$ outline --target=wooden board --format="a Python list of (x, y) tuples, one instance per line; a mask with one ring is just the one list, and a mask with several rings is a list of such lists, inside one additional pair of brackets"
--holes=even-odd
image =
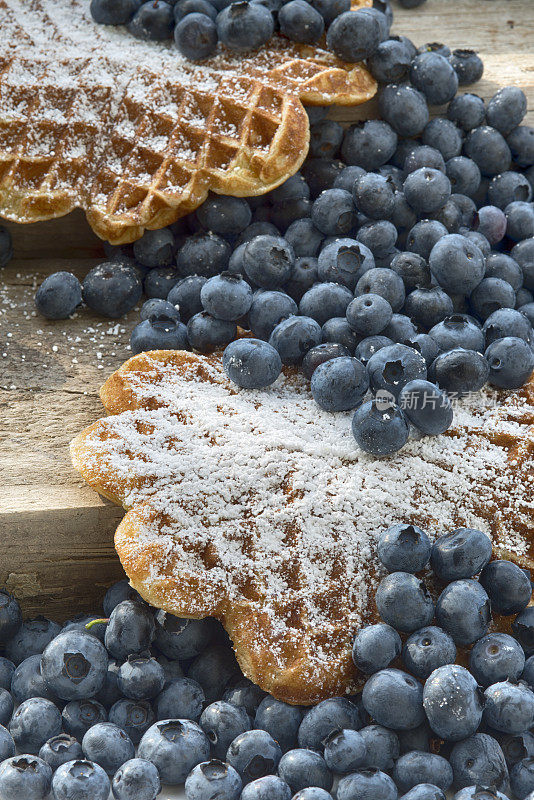
[[(38, 610), (61, 617), (99, 603), (106, 586), (122, 573), (113, 549), (112, 536), (122, 512), (83, 485), (69, 464), (68, 441), (101, 413), (97, 390), (105, 378), (127, 358), (129, 334), (138, 317), (135, 312), (117, 322), (96, 317), (83, 309), (70, 321), (50, 322), (36, 315), (33, 305), (34, 290), (48, 273), (65, 268), (81, 277), (103, 256), (102, 246), (88, 226), (82, 213), (76, 212), (63, 219), (29, 226), (9, 225), (14, 241), (15, 259), (0, 275), (0, 519), (0, 534), (3, 545), (0, 567), (0, 585), (6, 583), (22, 600), (28, 613)], [(504, 84), (521, 85), (529, 99), (529, 122), (534, 122), (534, 2), (530, 0), (429, 0), (425, 6), (409, 12), (396, 7), (394, 32), (409, 35), (416, 44), (441, 40), (453, 47), (472, 47), (480, 51), (486, 66), (484, 79), (472, 89), (486, 99)], [(376, 115), (376, 105), (372, 102), (355, 110), (333, 109), (330, 116), (344, 122)]]

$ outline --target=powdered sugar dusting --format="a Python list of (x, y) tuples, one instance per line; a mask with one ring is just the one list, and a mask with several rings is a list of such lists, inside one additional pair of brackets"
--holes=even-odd
[[(511, 473), (509, 444), (523, 441), (533, 443), (533, 411), (520, 394), (503, 399), (489, 389), (456, 409), (454, 435), (413, 439), (397, 456), (377, 460), (359, 451), (350, 432), (350, 413), (329, 414), (317, 408), (302, 377), (282, 375), (270, 389), (259, 391), (237, 390), (225, 377), (218, 360), (200, 358), (201, 370), (181, 370), (155, 361), (153, 371), (129, 373), (128, 381), (141, 408), (106, 419), (90, 442), (89, 467), (104, 471), (106, 487), (122, 486), (125, 507), (149, 508), (144, 536), (147, 546), (157, 540), (168, 555), (152, 565), (149, 581), (163, 579), (171, 562), (188, 574), (208, 571), (212, 595), (204, 597), (207, 609), (225, 595), (231, 604), (246, 602), (269, 617), (272, 656), (284, 662), (282, 642), (301, 634), (279, 610), (292, 602), (300, 608), (299, 623), (335, 638), (343, 630), (347, 637), (369, 613), (379, 571), (375, 550), (378, 533), (393, 522), (410, 521), (424, 525), (432, 536), (462, 525), (480, 528), (493, 536), (494, 541), (517, 555), (530, 555), (527, 531), (533, 534), (532, 461)], [(314, 660), (328, 661), (329, 647), (315, 642)], [(309, 663), (310, 681), (316, 667)]]

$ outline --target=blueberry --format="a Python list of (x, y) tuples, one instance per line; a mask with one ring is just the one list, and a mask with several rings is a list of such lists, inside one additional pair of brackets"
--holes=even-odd
[(514, 681), (519, 679), (524, 667), (525, 661), (524, 652), (516, 640), (504, 633), (492, 632), (476, 642), (471, 651), (469, 659), (470, 670), (480, 685), (485, 687), (509, 679)]
[(327, 36), (327, 47), (334, 52), (337, 57), (345, 61), (352, 62), (360, 61), (372, 55), (377, 48), (381, 40), (380, 24), (374, 16), (359, 11), (346, 11), (335, 18), (328, 29)]
[(509, 147), (501, 133), (494, 128), (486, 125), (474, 129), (468, 133), (464, 146), (465, 154), (477, 163), (483, 175), (491, 177), (508, 170), (511, 162), (511, 155)]
[(423, 692), (423, 706), (432, 730), (441, 738), (454, 741), (460, 741), (476, 732), (481, 721), (483, 708), (476, 681), (468, 670), (458, 665), (445, 665), (435, 670), (426, 681)]
[(197, 764), (192, 770), (185, 781), (185, 795), (188, 800), (205, 800), (205, 798), (221, 798), (221, 800), (237, 800), (241, 795), (242, 781), (236, 770), (230, 765), (216, 759)]
[(385, 328), (390, 321), (393, 313), (390, 305), (388, 301), (380, 295), (370, 292), (354, 299), (349, 305), (346, 310), (347, 320), (351, 328), (357, 333), (363, 336), (370, 336), (378, 334)]
[(455, 786), (460, 789), (474, 784), (488, 786), (493, 786), (497, 789), (509, 792), (508, 771), (503, 752), (499, 744), (493, 737), (483, 733), (478, 733), (454, 745), (450, 754), (450, 761), (454, 774)]
[(332, 788), (333, 776), (324, 759), (321, 755), (313, 750), (300, 748), (291, 750), (283, 755), (278, 766), (279, 775), (290, 787), (293, 794), (309, 786), (314, 786), (328, 790)]
[(388, 179), (379, 174), (370, 172), (360, 177), (354, 186), (353, 193), (354, 199), (357, 209), (371, 219), (381, 220), (390, 218), (392, 214), (394, 206), (394, 184)]
[(383, 348), (393, 344), (393, 341), (384, 335), (365, 337), (357, 346), (354, 354), (362, 363), (367, 364), (374, 353)]
[(451, 101), (455, 95), (458, 88), (458, 77), (453, 67), (445, 57), (435, 52), (427, 52), (418, 55), (411, 63), (410, 72), (410, 79), (413, 85), (425, 95), (427, 102), (433, 105), (442, 105)]
[(331, 771), (339, 775), (350, 773), (366, 765), (367, 749), (365, 741), (359, 732), (349, 729), (333, 733), (325, 742), (324, 758), (327, 766)]
[(531, 200), (532, 196), (532, 189), (526, 177), (519, 172), (514, 172), (506, 171), (492, 178), (488, 187), (488, 198), (489, 202), (498, 207), (504, 209), (512, 203), (518, 200), (524, 202)]
[(117, 679), (119, 664), (113, 660), (109, 660), (108, 667), (105, 679), (102, 687), (95, 697), (95, 699), (107, 708), (113, 705), (121, 696), (120, 692), (117, 685)]
[(311, 391), (314, 398), (320, 407), (328, 411), (335, 411), (348, 410), (354, 408), (360, 403), (367, 391), (369, 384), (366, 368), (357, 359), (346, 357), (339, 357), (327, 361), (317, 366), (312, 376), (311, 383)]
[(510, 284), (516, 293), (521, 288), (523, 277), (521, 269), (515, 260), (510, 256), (504, 253), (491, 253), (486, 259), (486, 268), (485, 277), (490, 277), (499, 278)]
[(357, 706), (345, 698), (333, 698), (323, 701), (306, 712), (298, 732), (298, 743), (300, 748), (320, 751), (323, 747), (322, 742), (336, 730), (349, 729), (357, 730), (362, 726)]
[(511, 251), (511, 255), (519, 265), (523, 271), (524, 285), (526, 289), (534, 290), (534, 236), (515, 245)]
[(194, 660), (188, 670), (188, 677), (198, 682), (204, 691), (205, 699), (208, 704), (220, 698), (232, 680), (232, 686), (238, 678), (242, 676), (233, 651), (230, 647), (219, 644), (212, 644), (204, 649)]
[(518, 640), (523, 648), (527, 656), (534, 654), (534, 607), (529, 606), (516, 617), (512, 624), (512, 631), (514, 635)]
[[(0, 591), (0, 643), (4, 645), (18, 633), (22, 624), (22, 612), (18, 603), (13, 596), (4, 590)], [(3, 668), (2, 675), (4, 675), (6, 666), (5, 662), (10, 660), (3, 658), (0, 663)], [(11, 668), (7, 665), (9, 673)], [(4, 686), (5, 690), (9, 687)]]
[(133, 330), (130, 339), (131, 350), (135, 354), (152, 350), (179, 350), (188, 349), (187, 330), (184, 324), (163, 316), (148, 319), (138, 324)]
[[(237, 238), (236, 243), (238, 247), (242, 244), (245, 244), (252, 239), (260, 235), (269, 235), (277, 237), (281, 234), (280, 233), (276, 226), (270, 222), (265, 220), (258, 220), (254, 221), (242, 231)], [(253, 198), (249, 198), (249, 203), (250, 203)]]
[(363, 800), (394, 800), (398, 797), (397, 790), (393, 781), (386, 773), (374, 768), (366, 768), (341, 778), (337, 790), (337, 796), (338, 800), (354, 800), (357, 798)]
[(482, 60), (474, 50), (466, 49), (454, 49), (450, 57), (450, 62), (458, 77), (459, 86), (468, 85), (477, 82), (482, 76), (484, 70), (484, 66)]
[(220, 274), (209, 279), (201, 288), (201, 301), (205, 311), (217, 319), (229, 321), (236, 321), (248, 312), (252, 303), (253, 296), (251, 287), (242, 277), (225, 271)]
[[(51, 640), (60, 633), (61, 627), (56, 623), (40, 615), (34, 619), (26, 620), (21, 626), (17, 613), (8, 611), (13, 621), (8, 623), (11, 631), (16, 625), (16, 629), (5, 644), (5, 654), (15, 665), (19, 665), (22, 661), (32, 655), (40, 654)], [(12, 600), (7, 600), (10, 605)]]
[(119, 318), (132, 309), (142, 296), (142, 286), (139, 277), (133, 268), (117, 262), (108, 262), (99, 264), (89, 271), (83, 281), (82, 288), (83, 299), (92, 310), (106, 317)]
[(423, 723), (413, 729), (402, 731), (397, 731), (397, 735), (401, 754), (407, 753), (416, 750), (422, 752), (431, 752), (432, 748), (431, 743), (434, 735), (426, 718)]
[(132, 587), (127, 579), (125, 579), (115, 583), (107, 590), (103, 600), (103, 608), (105, 616), (109, 617), (117, 605), (121, 602), (125, 600), (137, 601), (143, 603), (142, 599), (136, 590)]
[(182, 619), (159, 609), (154, 616), (156, 625), (154, 643), (158, 649), (169, 659), (187, 659), (195, 657), (201, 653), (211, 641), (212, 631), (208, 619)]
[(225, 758), (228, 748), (235, 738), (251, 728), (251, 721), (245, 710), (232, 705), (221, 700), (217, 700), (205, 708), (200, 718), (200, 726), (210, 741), (213, 754), (217, 758)]
[(481, 354), (475, 351), (462, 348), (456, 348), (437, 356), (430, 369), (431, 379), (450, 395), (456, 397), (480, 390), (489, 378), (489, 367), (486, 358)]
[(73, 737), (65, 733), (61, 733), (51, 738), (40, 748), (39, 757), (45, 761), (51, 767), (52, 771), (56, 771), (59, 766), (70, 761), (83, 758), (83, 753), (80, 743)]
[(16, 751), (15, 744), (13, 739), (7, 728), (0, 725), (0, 763), (5, 760), (14, 756)]
[(531, 203), (520, 201), (514, 201), (505, 207), (506, 232), (508, 237), (517, 242), (534, 237), (534, 211)]
[[(291, 0), (281, 7), (278, 16), (281, 33), (293, 41), (305, 44), (312, 44), (318, 41), (324, 32), (324, 21), (320, 13), (314, 8), (303, 0)], [(313, 155), (321, 155), (318, 153), (313, 153)]]
[(483, 124), (485, 117), (485, 105), (482, 98), (472, 93), (468, 93), (461, 95), (457, 95), (450, 103), (447, 110), (447, 118), (463, 130), (467, 132)]
[(505, 135), (509, 134), (515, 127), (519, 125), (525, 115), (527, 108), (527, 100), (525, 95), (522, 90), (517, 87), (512, 86), (508, 86), (500, 89), (489, 101), (486, 110), (486, 116), (487, 124)]
[[(133, 246), (134, 255), (137, 261), (143, 265), (150, 268), (170, 266), (173, 262), (174, 248), (174, 238), (171, 231), (167, 228), (157, 230), (147, 230), (140, 239), (135, 242)], [(161, 4), (166, 6), (169, 4), (163, 3)]]
[(281, 759), (282, 753), (279, 745), (266, 731), (254, 730), (249, 730), (237, 736), (230, 745), (227, 752), (226, 759), (238, 772), (245, 783), (275, 772)]
[(165, 681), (165, 676), (163, 668), (156, 660), (148, 654), (131, 654), (120, 668), (118, 675), (118, 689), (128, 698), (136, 700), (153, 698), (162, 691)]
[(404, 572), (415, 573), (421, 571), (427, 564), (430, 558), (431, 546), (428, 536), (422, 529), (414, 525), (404, 524), (395, 524), (381, 533), (378, 543), (378, 556), (381, 562), (389, 572)]
[(35, 697), (42, 697), (53, 702), (59, 702), (51, 690), (47, 686), (41, 673), (40, 665), (41, 657), (39, 654), (35, 654), (22, 661), (16, 668), (13, 673), (10, 689), (12, 695), (15, 702), (20, 704), (25, 700)]
[(465, 237), (458, 234), (449, 234), (440, 238), (432, 249), (429, 259), (430, 269), (442, 288), (456, 294), (470, 294), (480, 283), (484, 276), (485, 268), (484, 256), (478, 247), (472, 243)]
[(426, 366), (423, 356), (412, 348), (398, 343), (381, 349), (370, 358), (368, 364), (368, 369), (371, 387), (374, 391), (384, 390), (390, 393), (396, 398), (402, 389), (408, 382), (417, 378), (426, 379)]
[(106, 711), (102, 704), (93, 699), (80, 699), (73, 700), (66, 704), (62, 712), (62, 722), (65, 732), (81, 741), (87, 730), (97, 723), (106, 722), (108, 718)]
[(161, 785), (158, 771), (155, 765), (145, 759), (133, 758), (122, 765), (113, 777), (112, 786), (112, 793), (115, 800), (154, 800), (161, 790)]
[(240, 234), (250, 223), (252, 215), (249, 204), (244, 199), (235, 197), (216, 195), (210, 195), (196, 211), (196, 215), (201, 225), (208, 230), (223, 236)]
[(109, 774), (114, 774), (120, 766), (135, 756), (135, 747), (127, 733), (112, 722), (102, 722), (94, 725), (84, 734), (82, 741), (82, 748), (86, 759), (96, 762)]
[(410, 318), (403, 314), (395, 314), (394, 312), (392, 319), (382, 334), (392, 339), (395, 342), (400, 343), (411, 338), (417, 334), (417, 330), (414, 324)]
[(242, 678), (224, 692), (222, 700), (244, 710), (253, 719), (262, 700), (267, 697), (267, 693), (247, 678)]
[(435, 341), (427, 334), (417, 334), (404, 340), (404, 345), (411, 347), (421, 353), (425, 361), (427, 368), (429, 368), (439, 353), (439, 348)]
[(321, 328), (315, 320), (307, 316), (291, 316), (281, 322), (274, 328), (268, 343), (278, 351), (283, 364), (290, 365), (300, 363), (308, 350), (320, 343), (321, 339)]
[[(366, 271), (357, 282), (356, 289), (356, 294), (365, 296), (374, 295), (378, 295), (386, 300), (393, 311), (399, 311), (404, 303), (405, 295), (404, 285), (401, 278), (394, 270), (387, 268), (376, 267)], [(381, 330), (382, 331), (391, 322), (392, 316), (384, 315), (389, 316)], [(358, 302), (365, 303), (365, 299)], [(387, 310), (382, 304), (381, 308)], [(356, 308), (359, 307), (357, 303)], [(363, 333), (366, 331), (359, 331)]]
[(393, 767), (394, 762), (399, 756), (400, 750), (398, 737), (395, 732), (378, 724), (372, 724), (361, 729), (360, 733), (364, 741), (366, 748), (365, 766), (379, 769), (385, 772), (389, 772)]
[(375, 51), (368, 60), (368, 65), (372, 75), (380, 83), (396, 83), (404, 78), (408, 73), (412, 57), (409, 46), (399, 37), (394, 37), (381, 42)]
[(112, 612), (106, 629), (105, 640), (106, 648), (113, 657), (123, 660), (133, 653), (139, 653), (149, 648), (155, 636), (155, 626), (153, 614), (145, 605), (136, 601), (127, 600), (118, 604)]
[(293, 221), (285, 232), (284, 238), (294, 250), (296, 260), (288, 283), (295, 281), (295, 270), (300, 257), (306, 256), (310, 257), (314, 257), (318, 254), (320, 246), (323, 240), (323, 234), (316, 228), (311, 219), (307, 218), (304, 218)]
[(185, 277), (194, 275), (205, 277), (211, 277), (218, 274), (227, 268), (228, 263), (231, 253), (231, 247), (225, 240), (213, 233), (198, 233), (193, 236), (188, 237), (178, 252), (176, 261), (178, 270), (181, 276)]
[[(374, 170), (386, 163), (394, 153), (398, 142), (397, 135), (391, 126), (386, 122), (379, 120), (368, 120), (351, 126), (345, 133), (341, 149), (341, 153), (344, 161), (351, 166), (357, 166), (366, 170)], [(359, 174), (353, 173), (355, 177), (351, 186), (343, 187), (352, 192), (355, 180), (363, 176), (363, 171)]]
[(127, 26), (130, 33), (136, 37), (143, 40), (156, 41), (162, 41), (171, 37), (173, 32), (174, 24), (173, 8), (170, 4), (161, 0), (149, 0), (140, 6)]
[(366, 223), (358, 230), (358, 240), (371, 250), (376, 259), (388, 259), (390, 253), (395, 252), (395, 246), (398, 235), (397, 229), (393, 223), (387, 220), (379, 220)]
[(485, 691), (484, 721), (495, 730), (510, 734), (518, 734), (532, 727), (534, 720), (534, 692), (523, 683), (514, 684), (506, 680), (489, 686)]
[(439, 54), (447, 58), (451, 55), (451, 51), (448, 46), (440, 42), (429, 42), (422, 45), (417, 49), (417, 53), (422, 54), (420, 53), (434, 52)]
[(9, 731), (19, 751), (36, 754), (44, 743), (50, 738), (57, 735), (61, 732), (61, 715), (55, 704), (49, 700), (42, 698), (31, 698), (21, 703), (13, 715), (9, 725)]
[(534, 754), (534, 735), (528, 731), (517, 735), (508, 735), (497, 733), (504, 757), (509, 767), (527, 757), (532, 757)]
[(474, 195), (480, 185), (481, 177), (480, 171), (476, 163), (471, 159), (464, 156), (457, 156), (446, 161), (446, 173), (451, 184), (451, 188), (453, 192), (470, 196)]
[(418, 784), (431, 782), (445, 792), (450, 788), (453, 782), (453, 770), (448, 761), (442, 756), (432, 753), (414, 751), (402, 755), (396, 763), (392, 775), (400, 791), (405, 792), (411, 789)]
[(268, 695), (260, 704), (256, 713), (254, 721), (254, 727), (268, 732), (279, 744), (284, 753), (296, 745), (299, 727), (302, 721), (303, 711), (297, 707), (291, 706)]
[(79, 759), (70, 761), (60, 766), (55, 773), (52, 779), (52, 792), (55, 800), (70, 800), (74, 798), (78, 800), (107, 800), (110, 788), (109, 778), (101, 766), (88, 760)]
[[(292, 793), (290, 788), (286, 782), (280, 777), (273, 775), (267, 775), (253, 781), (245, 786), (241, 795), (241, 800), (291, 800)], [(327, 794), (328, 799), (331, 796)]]
[(483, 320), (490, 316), (495, 311), (501, 308), (514, 308), (515, 304), (515, 293), (512, 286), (502, 279), (489, 277), (483, 279), (471, 294), (470, 300), (471, 306), (475, 314)]
[(325, 246), (320, 253), (318, 259), (318, 276), (321, 281), (331, 281), (342, 284), (352, 291), (356, 288), (356, 284), (363, 274), (375, 266), (373, 254), (365, 245), (349, 238), (342, 238)]
[(450, 428), (453, 420), (453, 411), (451, 402), (446, 393), (429, 381), (419, 379), (411, 381), (404, 386), (399, 395), (399, 405), (411, 423), (419, 430), (426, 435), (438, 435)]
[[(402, 796), (401, 800), (445, 800), (445, 796), (441, 789), (433, 784), (424, 783), (416, 785)], [(402, 5), (407, 0), (401, 0)]]
[[(52, 779), (52, 771), (49, 765), (40, 758), (27, 755), (22, 755), (9, 758), (0, 765), (0, 797), (4, 800), (17, 800), (22, 797), (26, 800), (45, 800), (50, 791)], [(54, 795), (59, 800), (63, 800), (62, 796)], [(94, 800), (105, 800), (95, 796)]]
[(280, 237), (263, 235), (256, 237), (248, 242), (244, 251), (243, 261), (246, 274), (257, 286), (268, 289), (276, 289), (289, 279), (294, 261), (294, 252), (288, 243)]
[(213, 54), (216, 49), (218, 41), (218, 35), (215, 23), (211, 18), (203, 13), (190, 12), (177, 22), (174, 31), (174, 38), (177, 49), (185, 58), (196, 61), (204, 60)]
[(422, 703), (422, 694), (423, 690), (421, 684), (408, 674), (398, 669), (386, 669), (375, 673), (367, 680), (363, 690), (363, 703), (364, 707), (377, 723), (394, 730), (404, 730), (416, 727), (424, 721), (424, 715)]
[(407, 669), (418, 678), (424, 680), (436, 669), (446, 664), (454, 663), (456, 658), (456, 647), (451, 636), (437, 626), (429, 626), (420, 629), (411, 634), (405, 642), (402, 652), (403, 661)]
[(233, 322), (216, 319), (207, 312), (200, 312), (191, 317), (187, 325), (187, 338), (192, 348), (203, 353), (208, 353), (225, 346), (235, 337), (237, 331), (236, 324)]
[[(322, 192), (313, 204), (311, 218), (316, 228), (324, 234), (338, 236), (346, 234), (353, 228), (355, 213), (351, 193), (342, 189), (333, 188)], [(297, 0), (303, 3), (304, 0)]]
[(438, 622), (452, 637), (457, 645), (465, 646), (475, 642), (487, 633), (491, 620), (490, 600), (484, 588), (476, 581), (468, 579), (454, 581), (447, 586), (439, 596), (436, 606), (436, 618)]
[(453, 122), (442, 117), (436, 117), (426, 123), (422, 136), (423, 144), (435, 148), (440, 151), (445, 161), (459, 155), (462, 148), (463, 138), (462, 133)]
[(366, 674), (372, 674), (388, 667), (400, 654), (402, 646), (401, 640), (398, 634), (391, 626), (384, 623), (378, 623), (361, 628), (356, 633), (352, 648), (352, 658), (355, 665), (360, 671)]
[(489, 364), (489, 382), (497, 387), (514, 389), (519, 388), (526, 382), (534, 368), (534, 355), (528, 344), (523, 340), (513, 336), (508, 336), (497, 340), (490, 344), (485, 353), (486, 358)]
[(477, 208), (472, 198), (460, 193), (452, 193), (450, 199), (457, 207), (460, 211), (462, 224), (467, 227), (471, 226), (474, 222)]
[(175, 23), (177, 23), (188, 14), (193, 13), (198, 13), (205, 14), (213, 20), (217, 17), (217, 11), (212, 3), (207, 0), (178, 0), (178, 2), (174, 2), (174, 15)]
[(282, 363), (277, 350), (269, 344), (258, 339), (238, 339), (228, 345), (223, 355), (223, 366), (226, 373), (231, 380), (239, 386), (248, 389), (260, 389), (273, 383), (278, 377), (282, 368)]
[(425, 145), (421, 145), (409, 152), (406, 157), (404, 164), (404, 175), (408, 175), (420, 169), (427, 168), (433, 169), (445, 173), (445, 162), (442, 155), (437, 149)]
[(450, 351), (459, 347), (461, 348), (479, 351), (484, 351), (484, 334), (478, 325), (470, 317), (460, 314), (453, 314), (431, 328), (429, 334), (434, 340), (442, 352)]
[(130, 738), (134, 744), (138, 744), (146, 731), (153, 725), (156, 720), (156, 716), (150, 702), (146, 700), (135, 701), (127, 698), (120, 698), (111, 707), (109, 711), (109, 722), (122, 729)]
[(391, 263), (390, 268), (398, 274), (403, 281), (406, 290), (410, 291), (429, 282), (430, 274), (427, 263), (421, 255), (413, 252), (401, 252), (394, 257)]
[(375, 598), (378, 611), (384, 621), (399, 631), (410, 632), (429, 624), (434, 616), (434, 606), (431, 598), (423, 582), (410, 573), (402, 572), (393, 572), (382, 579), (378, 587)]
[(262, 5), (243, 2), (237, 2), (223, 9), (216, 18), (217, 32), (220, 40), (226, 47), (240, 52), (258, 48), (269, 40), (274, 32), (274, 25), (273, 18), (269, 10)]
[(364, 402), (356, 411), (352, 423), (352, 431), (357, 444), (363, 451), (376, 456), (390, 455), (402, 448), (409, 438), (409, 426), (406, 418), (400, 408), (394, 405), (387, 404), (387, 408), (380, 407), (376, 400)]
[(108, 658), (105, 648), (96, 637), (87, 632), (72, 630), (60, 632), (46, 647), (41, 658), (41, 672), (49, 689), (62, 699), (69, 700), (93, 697), (101, 688), (105, 680), (108, 663)]
[(6, 689), (10, 690), (13, 675), (15, 670), (15, 666), (13, 662), (8, 659), (4, 657), (0, 656), (0, 687)]
[(513, 766), (510, 772), (510, 782), (512, 790), (515, 796), (529, 800), (534, 792), (534, 758), (526, 758)]
[(50, 319), (66, 319), (71, 316), (82, 301), (82, 289), (79, 281), (72, 273), (65, 271), (59, 271), (46, 277), (37, 291), (35, 297), (35, 305), (40, 314)]
[(474, 786), (466, 787), (455, 794), (453, 800), (509, 800), (508, 796), (493, 788), (473, 785)]
[(323, 324), (322, 329), (322, 343), (337, 344), (343, 346), (352, 356), (361, 338), (352, 330), (348, 323), (346, 317), (332, 317)]
[(151, 318), (157, 319), (164, 317), (175, 322), (180, 322), (180, 314), (177, 308), (167, 301), (160, 298), (152, 298), (144, 302), (139, 315), (142, 322)]
[(482, 570), (479, 580), (489, 595), (493, 610), (499, 614), (510, 615), (519, 613), (530, 603), (532, 588), (530, 579), (524, 571), (511, 561), (495, 560), (486, 565)]
[(523, 168), (529, 168), (534, 162), (534, 129), (532, 126), (520, 125), (511, 131), (507, 138), (507, 142), (511, 151), (514, 163)]
[(90, 9), (91, 16), (96, 23), (108, 25), (122, 25), (128, 22), (139, 7), (139, 0), (99, 0), (91, 0)]

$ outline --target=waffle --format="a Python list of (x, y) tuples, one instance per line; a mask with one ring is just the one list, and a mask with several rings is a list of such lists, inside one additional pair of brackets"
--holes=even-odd
[(375, 617), (374, 594), (381, 573), (376, 554), (377, 535), (388, 525), (408, 521), (424, 526), (432, 537), (460, 526), (478, 527), (492, 535), (495, 554), (534, 568), (534, 379), (518, 393), (483, 392), (457, 406), (454, 427), (447, 435), (411, 440), (397, 456), (376, 460), (359, 451), (350, 432), (350, 413), (328, 414), (316, 406), (302, 377), (288, 370), (266, 391), (239, 390), (223, 374), (220, 357), (172, 351), (155, 351), (130, 358), (104, 385), (100, 396), (109, 415), (80, 434), (71, 445), (73, 464), (94, 489), (128, 509), (114, 537), (117, 551), (131, 583), (149, 603), (183, 617), (215, 616), (222, 621), (232, 639), (243, 672), (264, 689), (285, 702), (304, 705), (357, 689), (358, 681), (349, 652), (355, 629)]
[[(306, 156), (309, 140), (308, 120), (302, 103), (359, 105), (374, 95), (377, 83), (362, 65), (346, 64), (319, 47), (297, 46), (276, 35), (264, 48), (243, 58), (222, 50), (201, 65), (182, 58), (172, 44), (136, 41), (125, 29), (94, 24), (89, 14), (89, 0), (0, 0), (0, 29), (4, 45), (0, 59), (0, 216), (18, 222), (33, 222), (63, 215), (82, 206), (96, 235), (115, 244), (135, 241), (145, 230), (166, 226), (203, 203), (209, 191), (240, 196), (258, 195), (273, 189), (298, 169)], [(370, 5), (372, 0), (356, 0), (356, 5)]]

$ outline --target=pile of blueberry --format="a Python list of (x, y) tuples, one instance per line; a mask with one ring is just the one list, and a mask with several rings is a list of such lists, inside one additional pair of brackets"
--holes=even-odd
[[(0, 594), (0, 800), (80, 800), (107, 800), (110, 790), (115, 800), (155, 800), (163, 784), (185, 785), (186, 800), (332, 800), (333, 786), (340, 800), (445, 800), (445, 792), (454, 787), (456, 800), (534, 799), (534, 607), (529, 606), (532, 588), (529, 575), (510, 561), (491, 560), (492, 544), (483, 532), (463, 528), (438, 538), (433, 545), (420, 527), (399, 524), (382, 532), (377, 552), (388, 573), (379, 584), (375, 603), (383, 622), (362, 627), (354, 637), (353, 661), (367, 681), (358, 695), (328, 699), (307, 710), (278, 701), (242, 676), (223, 628), (214, 619), (183, 620), (148, 606), (124, 580), (110, 587), (103, 601), (104, 617), (81, 615), (61, 626), (43, 616), (23, 622), (18, 602), (4, 590)], [(511, 635), (493, 631), (491, 614), (512, 615)], [(436, 603), (418, 574), (424, 571), (431, 582)], [(465, 667), (456, 664), (458, 646)]]
[[(90, 11), (95, 22), (108, 25), (126, 25), (129, 32), (139, 39), (150, 41), (163, 41), (173, 39), (178, 50), (185, 58), (196, 61), (205, 59), (214, 54), (219, 42), (234, 52), (252, 51), (267, 43), (276, 30), (294, 42), (311, 45), (322, 42), (325, 32), (327, 45), (338, 57), (350, 62), (364, 61), (375, 53), (381, 41), (387, 38), (392, 15), (388, 0), (374, 0), (373, 7), (352, 11), (350, 0), (251, 0), (135, 0), (91, 0)], [(402, 6), (413, 8), (425, 0), (400, 0)]]
[[(526, 111), (526, 95), (516, 87), (501, 88), (487, 103), (473, 93), (457, 94), (458, 86), (478, 80), (484, 65), (473, 51), (453, 51), (436, 42), (417, 49), (407, 37), (388, 37), (387, 25), (368, 65), (380, 84), (379, 103), (382, 119), (356, 124), (347, 129), (324, 116), (325, 109), (309, 109), (311, 136), (309, 156), (300, 171), (266, 196), (246, 199), (211, 195), (198, 210), (165, 229), (147, 232), (132, 246), (107, 248), (108, 260), (91, 270), (81, 286), (72, 274), (49, 275), (36, 294), (37, 309), (50, 318), (68, 317), (83, 299), (96, 312), (116, 318), (136, 305), (144, 292), (147, 297), (131, 339), (132, 351), (191, 348), (204, 354), (225, 347), (223, 365), (230, 378), (242, 388), (262, 388), (275, 382), (283, 365), (298, 366), (311, 382), (311, 393), (321, 408), (331, 411), (354, 411), (352, 430), (361, 449), (379, 457), (398, 451), (412, 432), (435, 436), (452, 425), (452, 400), (479, 390), (487, 383), (512, 390), (523, 385), (533, 370), (534, 278), (534, 128), (521, 124)], [(430, 120), (428, 104), (442, 105), (442, 114)], [(240, 328), (254, 338), (236, 339)]]

